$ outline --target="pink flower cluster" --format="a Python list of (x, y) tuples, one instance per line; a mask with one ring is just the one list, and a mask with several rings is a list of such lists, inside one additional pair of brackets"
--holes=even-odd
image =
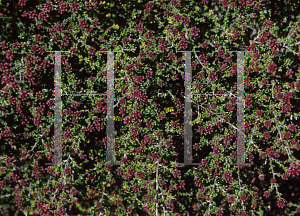
[(64, 2), (60, 2), (60, 5), (58, 9), (58, 11), (61, 15), (64, 11), (68, 11), (68, 7), (66, 3)]

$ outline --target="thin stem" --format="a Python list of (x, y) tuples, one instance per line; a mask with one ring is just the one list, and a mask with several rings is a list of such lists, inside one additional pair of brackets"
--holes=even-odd
[[(195, 55), (198, 61), (201, 65), (203, 68), (207, 70), (207, 72), (209, 72), (207, 67), (204, 65), (203, 64), (200, 60), (196, 52)], [(225, 89), (224, 91), (228, 91), (226, 92), (231, 96), (236, 96), (229, 91)], [(208, 82), (212, 85), (217, 88), (217, 86), (215, 84), (208, 80)], [(193, 49), (195, 50), (195, 46)], [(239, 96), (238, 99), (240, 99)]]
[[(253, 138), (254, 132), (256, 128), (256, 123), (257, 123), (259, 118), (256, 116), (256, 120), (255, 125), (252, 131), (250, 141), (249, 143), (252, 144), (253, 142)], [(247, 152), (250, 146), (249, 144), (245, 153)]]
[(192, 100), (192, 104), (193, 103), (199, 106), (200, 106), (204, 109), (211, 113), (212, 113), (222, 120), (224, 122), (228, 124), (234, 128), (235, 129), (239, 131), (242, 135), (246, 136), (242, 131), (230, 123), (225, 121), (225, 119), (224, 119), (212, 111), (206, 108), (201, 105), (199, 105)]
[[(271, 159), (269, 158), (270, 165), (273, 176), (274, 180), (275, 179), (275, 175), (276, 175), (273, 169), (273, 167)], [(274, 183), (275, 188), (276, 188), (277, 195), (280, 199), (280, 196), (277, 185), (275, 184), (277, 183)]]
[(210, 200), (208, 201), (209, 205), (208, 208), (205, 213), (204, 216), (209, 215), (210, 215), (209, 212), (210, 214), (210, 209), (212, 205), (214, 192), (214, 189), (216, 185), (216, 181), (218, 177), (219, 176), (216, 176), (214, 182), (213, 186), (211, 191), (212, 191), (210, 195)]
[[(278, 120), (275, 110), (275, 105), (273, 105), (273, 113), (274, 115), (277, 128), (280, 138), (281, 141), (283, 141), (283, 140), (280, 129), (278, 124)], [(288, 145), (287, 142), (285, 142), (286, 146), (285, 144), (286, 153), (287, 151), (289, 161), (291, 161), (290, 154), (291, 156), (290, 150), (287, 145)]]
[(156, 215), (158, 216), (158, 178), (159, 162), (160, 158), (159, 158), (161, 154), (162, 139), (160, 140), (159, 149), (159, 156), (157, 161), (156, 174)]
[[(68, 166), (69, 161), (71, 157), (71, 153), (68, 157), (68, 160), (67, 158), (66, 163), (64, 169), (65, 171), (67, 164)], [(55, 200), (55, 198), (57, 194), (58, 190), (57, 188), (53, 197), (52, 198), (51, 203), (52, 205), (54, 198)], [(65, 172), (63, 172), (63, 174), (59, 181), (61, 182), (64, 177), (65, 180)]]

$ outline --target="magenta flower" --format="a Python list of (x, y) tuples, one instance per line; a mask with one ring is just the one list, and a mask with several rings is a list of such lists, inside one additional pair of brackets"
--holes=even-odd
[(150, 13), (150, 9), (148, 8), (146, 9), (144, 9), (145, 16), (146, 15), (149, 13)]
[(265, 126), (268, 127), (270, 127), (271, 126), (271, 122), (268, 120), (265, 121)]
[(178, 31), (177, 28), (172, 28), (171, 31), (174, 35), (176, 35)]
[(227, 182), (225, 183), (231, 184), (231, 183), (233, 180), (232, 173), (229, 173), (227, 170), (226, 173), (223, 174), (223, 179)]
[(140, 62), (144, 57), (145, 56), (145, 52), (143, 50), (141, 53), (140, 51), (139, 58)]
[(281, 199), (277, 201), (277, 204), (279, 208), (281, 208), (285, 207), (286, 200), (282, 199)]
[(201, 82), (197, 83), (196, 84), (196, 88), (199, 89), (200, 89), (202, 85), (199, 83)]
[(177, 4), (179, 0), (171, 0), (171, 4), (177, 6)]
[(143, 24), (136, 24), (135, 29), (138, 33), (140, 31), (141, 33), (144, 29), (144, 28), (140, 26)]
[(185, 180), (179, 180), (179, 185), (177, 186), (181, 189), (184, 188), (185, 184)]
[(168, 54), (168, 57), (167, 55), (168, 60), (172, 60), (171, 61), (175, 59), (175, 53), (172, 52)]
[(217, 103), (213, 103), (210, 105), (212, 110), (216, 109), (217, 107)]
[(219, 209), (216, 214), (216, 216), (222, 216), (223, 214), (223, 210), (221, 209)]
[(201, 187), (201, 179), (196, 179), (195, 184), (197, 187)]
[(96, 49), (95, 48), (91, 46), (91, 47), (88, 48), (89, 54), (91, 55), (95, 55), (95, 51)]
[(164, 67), (164, 66), (161, 62), (158, 66), (158, 67), (161, 71)]
[(132, 66), (130, 65), (126, 65), (125, 70), (126, 68), (127, 72), (130, 72), (132, 70)]
[(193, 211), (198, 211), (199, 209), (197, 204), (196, 202), (193, 206)]
[(214, 150), (213, 151), (214, 154), (219, 155), (221, 154), (221, 148), (213, 147)]
[(203, 126), (198, 126), (198, 128), (197, 132), (199, 133), (203, 133)]
[(205, 129), (206, 133), (211, 134), (213, 131), (212, 127), (214, 126), (209, 125), (205, 127)]
[(197, 37), (199, 35), (200, 31), (195, 25), (191, 30), (192, 34), (192, 36), (196, 35)]
[(231, 196), (227, 198), (227, 200), (230, 204), (231, 203), (235, 201), (235, 197), (233, 196)]
[(270, 133), (268, 132), (264, 132), (263, 136), (264, 138), (269, 139), (270, 137)]
[(291, 111), (292, 106), (290, 105), (286, 105), (282, 106), (282, 113), (292, 112)]
[(60, 2), (60, 6), (58, 10), (61, 15), (63, 12), (63, 11), (67, 11), (68, 9), (67, 10), (68, 7), (66, 3), (62, 2)]
[(112, 40), (111, 43), (112, 47), (113, 46), (116, 44), (116, 40)]
[(297, 131), (297, 128), (293, 123), (291, 124), (289, 129), (292, 131)]
[(152, 5), (152, 2), (148, 2), (146, 8), (149, 9), (147, 8), (151, 9), (155, 6)]
[[(205, 63), (207, 59), (205, 56), (205, 54), (201, 54), (200, 56), (199, 54), (199, 58), (201, 62)], [(202, 73), (203, 73), (203, 72), (202, 71)]]
[(269, 45), (273, 50), (277, 48), (276, 47), (278, 46), (277, 40), (275, 39), (271, 39), (273, 40), (269, 40)]
[(268, 26), (271, 27), (272, 26), (274, 22), (270, 20), (271, 21), (265, 21), (263, 24), (264, 27)]
[(205, 50), (206, 49), (210, 46), (207, 45), (209, 45), (205, 40), (202, 44), (202, 46)]
[(188, 45), (187, 40), (186, 39), (182, 39), (179, 44), (180, 45), (180, 49), (183, 50), (187, 49)]
[(277, 69), (277, 65), (274, 63), (270, 63), (270, 65), (266, 68), (268, 68), (270, 73), (275, 73)]
[(223, 7), (227, 7), (229, 4), (228, 0), (222, 0), (222, 5)]
[(264, 79), (262, 82), (263, 85), (266, 85), (270, 82), (266, 79)]
[(97, 8), (97, 6), (95, 5), (93, 5), (88, 2), (87, 1), (86, 10), (93, 10), (91, 9), (96, 10)]
[(193, 146), (193, 150), (194, 148), (197, 152), (200, 148), (199, 143), (195, 143)]
[(189, 24), (190, 20), (190, 19), (191, 18), (187, 17), (182, 20), (184, 21), (182, 21), (185, 26)]
[[(97, 26), (100, 24), (99, 19), (97, 19), (93, 21), (93, 26), (99, 27)], [(77, 2), (77, 4), (78, 4), (78, 3)]]
[(87, 27), (85, 26), (86, 22), (85, 20), (80, 20), (79, 23), (78, 28), (79, 26), (79, 30), (80, 29)]
[(13, 57), (15, 56), (13, 55), (14, 53), (13, 49), (9, 50), (8, 49), (6, 56), (7, 59), (12, 60)]
[(125, 44), (129, 44), (132, 40), (131, 38), (125, 37), (123, 40), (124, 45)]
[(181, 176), (181, 171), (179, 170), (175, 170), (173, 173), (173, 174), (175, 178), (179, 178), (180, 174)]
[(284, 138), (284, 139), (288, 139), (292, 136), (291, 135), (290, 131), (285, 131)]
[(259, 42), (262, 44), (266, 43), (267, 40), (266, 39), (263, 35), (261, 38), (260, 36)]
[(149, 56), (150, 59), (153, 59), (154, 55), (154, 52), (149, 52), (148, 56)]
[(169, 17), (170, 13), (170, 11), (166, 10), (165, 9), (164, 15), (165, 17)]
[(19, 0), (18, 5), (22, 6), (21, 7), (25, 6), (25, 5), (27, 1), (28, 0)]

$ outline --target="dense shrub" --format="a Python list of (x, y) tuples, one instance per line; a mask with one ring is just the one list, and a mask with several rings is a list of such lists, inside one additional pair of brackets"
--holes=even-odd
[[(299, 9), (299, 2), (277, 3), (265, 1), (194, 1), (166, 0), (144, 1), (25, 1), (14, 2), (1, 0), (1, 63), (1, 146), (0, 211), (11, 215), (18, 211), (20, 215), (124, 215), (128, 214), (151, 215), (165, 214), (172, 215), (295, 215), (300, 213), (299, 188), (295, 185), (299, 178), (299, 101), (300, 77), (299, 34), (300, 16), (295, 14)], [(54, 73), (55, 51), (71, 51), (62, 53), (62, 93), (104, 93), (106, 89), (107, 54), (103, 51), (122, 51), (114, 54), (116, 154), (116, 159), (121, 165), (100, 165), (106, 162), (106, 103), (107, 95), (83, 97), (68, 95), (62, 97), (63, 141), (62, 150), (63, 163), (56, 166), (44, 165), (53, 161), (54, 111)], [(252, 52), (245, 52), (244, 82), (245, 94), (244, 110), (246, 162), (253, 165), (235, 166), (237, 155), (236, 133), (237, 97), (226, 95), (193, 97), (193, 161), (202, 165), (184, 166), (184, 91), (185, 57), (184, 50), (202, 51), (192, 54), (192, 94), (216, 93), (227, 94), (236, 92), (237, 52), (229, 52), (246, 49)]]

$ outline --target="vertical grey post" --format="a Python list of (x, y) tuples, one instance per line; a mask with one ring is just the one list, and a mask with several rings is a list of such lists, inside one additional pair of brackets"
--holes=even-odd
[(55, 100), (54, 121), (54, 164), (52, 163), (46, 163), (46, 165), (57, 165), (62, 162), (62, 113), (61, 92), (61, 77), (62, 79), (61, 72), (61, 52), (56, 50), (55, 55), (55, 69), (54, 73), (55, 93)]
[(184, 164), (187, 165), (192, 165), (192, 117), (191, 96), (191, 84), (192, 80), (191, 59), (191, 51), (186, 51), (185, 54), (185, 79), (184, 83), (185, 87), (185, 99), (184, 120)]
[(107, 55), (107, 128), (106, 132), (107, 136), (107, 144), (106, 159), (109, 164), (113, 165), (117, 164), (115, 162), (115, 144), (114, 146), (115, 138), (114, 115), (114, 52), (108, 52)]
[(245, 134), (244, 123), (244, 51), (239, 51), (237, 54), (238, 73), (237, 74), (237, 125), (237, 129), (238, 127), (237, 134), (237, 164), (240, 165), (245, 164), (245, 154), (244, 156), (245, 148), (245, 138), (243, 134)]

